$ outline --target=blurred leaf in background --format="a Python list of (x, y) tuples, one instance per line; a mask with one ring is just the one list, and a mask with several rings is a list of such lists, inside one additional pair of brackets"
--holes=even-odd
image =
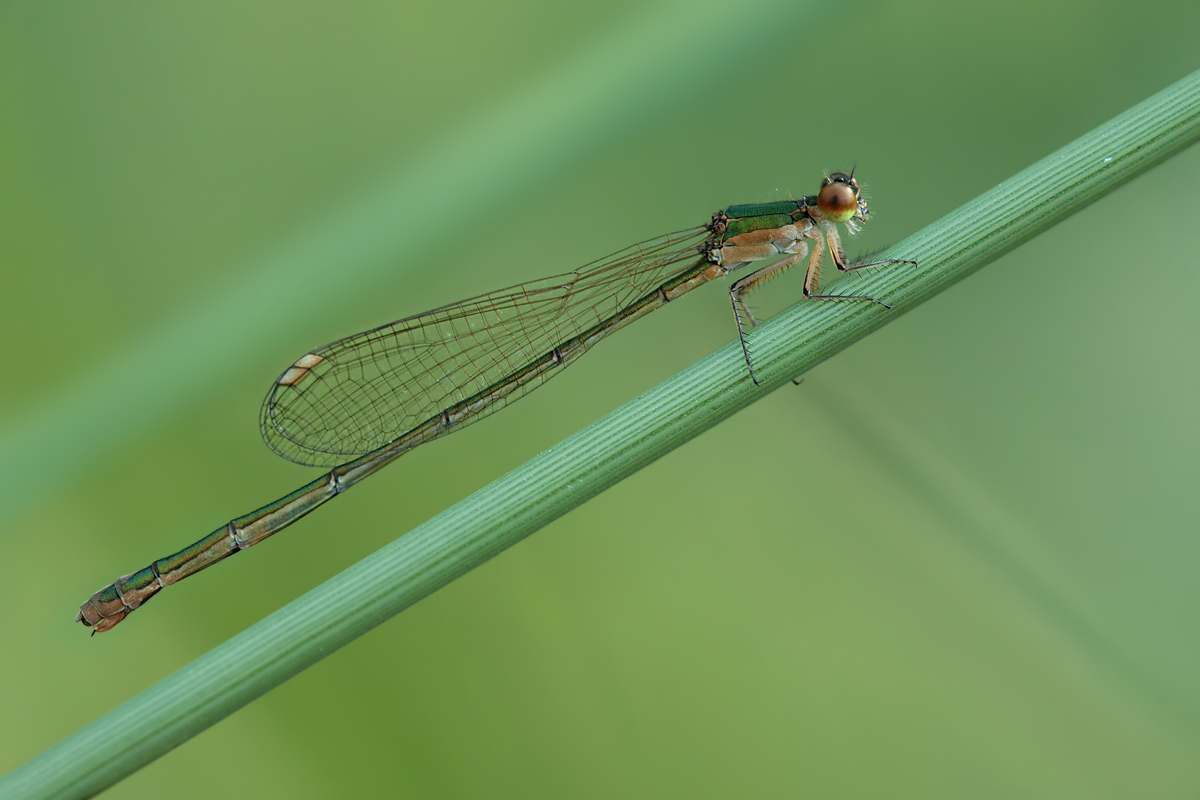
[[(11, 599), (0, 666), (0, 772), (12, 768), (366, 554), (734, 336), (726, 296), (711, 288), (623, 332), (534, 396), (460, 435), (423, 449), (264, 547), (177, 587), (119, 631), (90, 640), (71, 620), (79, 603), (102, 584), (309, 480), (311, 473), (277, 459), (258, 440), (255, 411), (272, 377), (313, 344), (477, 292), (573, 267), (645, 237), (697, 223), (727, 204), (797, 196), (857, 159), (875, 217), (858, 244), (864, 250), (899, 239), (1197, 67), (1195, 4), (1039, 3), (653, 3), (558, 4), (534, 2), (413, 6), (378, 4), (9, 4), (0, 15), (0, 337), (6, 357), (0, 384), (0, 576)], [(1200, 719), (1197, 544), (1191, 494), (1200, 473), (1196, 313), (1200, 155), (1194, 148), (1142, 177), (742, 414), (622, 484), (131, 777), (119, 791), (300, 797), (357, 794), (411, 796), (1194, 796)], [(800, 296), (800, 276), (785, 276), (756, 300), (767, 314)]]

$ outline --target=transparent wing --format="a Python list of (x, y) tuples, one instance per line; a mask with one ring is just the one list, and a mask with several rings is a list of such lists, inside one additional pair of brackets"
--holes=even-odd
[[(333, 466), (382, 447), (444, 410), (497, 384), (568, 339), (621, 311), (672, 275), (699, 259), (698, 246), (708, 237), (708, 228), (700, 227), (661, 236), (629, 247), (574, 271), (521, 284), (452, 304), (335, 341), (304, 356), (278, 378), (264, 401), (259, 424), (265, 441), (281, 457), (306, 465)], [(561, 369), (551, 369), (544, 376), (494, 400), (466, 421), (482, 418), (542, 384)]]

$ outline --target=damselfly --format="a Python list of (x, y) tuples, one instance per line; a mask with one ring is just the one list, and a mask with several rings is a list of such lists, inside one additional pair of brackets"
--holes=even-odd
[(752, 264), (764, 265), (733, 283), (729, 292), (749, 378), (758, 384), (744, 329), (757, 323), (744, 297), (766, 280), (802, 260), (811, 251), (803, 291), (811, 299), (887, 303), (869, 295), (821, 293), (820, 272), (825, 250), (841, 272), (913, 261), (883, 260), (849, 264), (836, 225), (843, 224), (853, 235), (868, 218), (868, 208), (853, 175), (837, 171), (824, 179), (817, 194), (794, 200), (733, 206), (715, 214), (709, 223), (639, 243), (573, 271), (495, 291), (335, 341), (301, 357), (274, 382), (263, 404), (259, 426), (266, 443), (280, 456), (304, 465), (333, 467), (327, 474), (266, 506), (231, 521), (196, 543), (100, 590), (82, 605), (77, 620), (99, 632), (109, 630), (160, 590), (272, 535), (420, 444), (442, 437), (494, 412), (544, 383), (606, 336), (706, 282)]

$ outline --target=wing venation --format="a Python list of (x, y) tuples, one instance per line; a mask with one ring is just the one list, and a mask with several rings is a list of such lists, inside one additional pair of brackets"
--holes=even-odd
[[(639, 243), (574, 271), (523, 283), (409, 317), (332, 342), (303, 356), (276, 380), (263, 403), (260, 425), (265, 442), (278, 454), (297, 463), (331, 467), (378, 449), (455, 404), (480, 393), (577, 334), (619, 312), (680, 270), (680, 262), (694, 262), (708, 230), (700, 226)], [(535, 388), (561, 370), (555, 368), (500, 398), (470, 417), (469, 422), (491, 413)]]

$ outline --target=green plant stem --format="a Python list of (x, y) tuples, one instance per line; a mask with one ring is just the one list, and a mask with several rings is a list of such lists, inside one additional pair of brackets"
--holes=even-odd
[(0, 780), (0, 797), (85, 797), (106, 788), (426, 596), (884, 324), (1200, 138), (1200, 76), (1197, 72), (1088, 134), (892, 248), (887, 257), (920, 259), (919, 268), (889, 268), (870, 276), (848, 278), (854, 290), (889, 299), (894, 310), (864, 303), (798, 303), (753, 331), (749, 341), (761, 387), (750, 382), (738, 343), (727, 345), (459, 503), (135, 697)]

